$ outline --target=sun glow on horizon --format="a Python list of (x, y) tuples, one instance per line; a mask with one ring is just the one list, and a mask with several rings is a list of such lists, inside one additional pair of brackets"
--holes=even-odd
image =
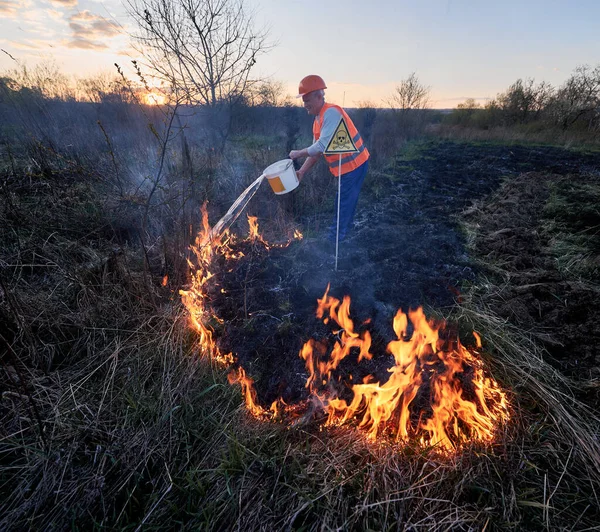
[(142, 98), (143, 102), (147, 105), (163, 105), (167, 103), (167, 97), (163, 94), (155, 92), (148, 92), (143, 94)]

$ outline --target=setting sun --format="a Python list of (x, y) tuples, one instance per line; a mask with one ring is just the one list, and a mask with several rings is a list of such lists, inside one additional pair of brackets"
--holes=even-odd
[(154, 92), (150, 92), (144, 94), (142, 98), (144, 103), (147, 105), (164, 105), (167, 101), (166, 96), (162, 94)]

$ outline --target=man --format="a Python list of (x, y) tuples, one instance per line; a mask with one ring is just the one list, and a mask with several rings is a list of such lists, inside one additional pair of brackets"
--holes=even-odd
[[(316, 163), (327, 147), (342, 117), (344, 119), (358, 152), (342, 154), (339, 240), (343, 240), (350, 228), (354, 215), (361, 187), (368, 168), (369, 153), (363, 142), (362, 138), (345, 110), (334, 104), (325, 103), (324, 95), (325, 83), (321, 77), (316, 75), (309, 75), (302, 79), (299, 85), (299, 93), (298, 97), (302, 97), (305, 108), (309, 114), (315, 117), (313, 124), (313, 145), (300, 150), (292, 150), (289, 154), (290, 159), (306, 158), (305, 162), (297, 172), (298, 177), (301, 181), (305, 175)], [(337, 178), (339, 170), (339, 154), (333, 155), (323, 155), (331, 173)], [(329, 234), (329, 240), (335, 242), (336, 237), (337, 213), (334, 217), (334, 222)]]

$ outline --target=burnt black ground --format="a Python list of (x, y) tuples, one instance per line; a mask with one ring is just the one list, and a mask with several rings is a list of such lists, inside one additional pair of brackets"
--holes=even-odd
[[(286, 401), (296, 400), (305, 394), (306, 371), (298, 353), (303, 343), (311, 337), (331, 338), (330, 330), (313, 317), (317, 300), (330, 282), (332, 294), (339, 298), (350, 294), (352, 319), (358, 324), (370, 318), (376, 356), (370, 361), (362, 363), (358, 372), (354, 360), (344, 361), (339, 373), (372, 373), (385, 379), (385, 370), (391, 363), (384, 346), (393, 338), (392, 319), (397, 309), (422, 305), (426, 309), (447, 310), (453, 305), (462, 284), (477, 277), (473, 262), (466, 252), (464, 238), (458, 227), (457, 216), (475, 200), (482, 198), (497, 188), (503, 178), (534, 170), (562, 175), (586, 172), (600, 167), (600, 156), (551, 147), (427, 142), (408, 146), (384, 171), (371, 170), (362, 191), (353, 232), (341, 245), (338, 272), (333, 271), (333, 253), (323, 235), (296, 242), (287, 248), (267, 251), (259, 244), (241, 244), (247, 256), (234, 265), (219, 269), (212, 295), (214, 308), (225, 324), (217, 332), (222, 348), (236, 353), (240, 362), (255, 381), (260, 400), (266, 405), (281, 394)], [(268, 221), (258, 219), (262, 226), (268, 226)]]

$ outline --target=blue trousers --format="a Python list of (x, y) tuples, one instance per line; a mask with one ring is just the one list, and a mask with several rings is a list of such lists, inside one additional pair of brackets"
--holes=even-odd
[[(339, 231), (339, 240), (342, 241), (350, 229), (354, 216), (360, 191), (367, 172), (369, 160), (351, 172), (342, 175), (341, 180), (340, 220)], [(329, 234), (328, 238), (331, 242), (335, 242), (336, 238), (337, 216), (337, 193), (336, 196), (335, 211), (332, 225), (329, 230)]]

